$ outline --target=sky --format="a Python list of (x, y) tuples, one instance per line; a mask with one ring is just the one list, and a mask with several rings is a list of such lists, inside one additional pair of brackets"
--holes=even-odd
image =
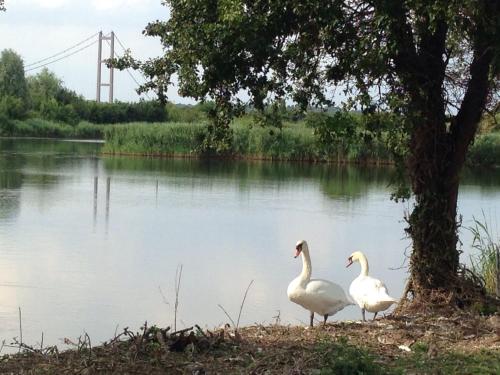
[[(142, 36), (142, 30), (151, 21), (168, 19), (169, 13), (168, 8), (162, 5), (160, 0), (5, 0), (6, 12), (0, 12), (0, 51), (9, 48), (17, 52), (23, 59), (26, 66), (33, 63), (58, 53), (86, 39), (102, 30), (105, 35), (113, 30), (125, 47), (130, 49), (134, 57), (144, 59), (160, 55), (162, 51), (159, 39)], [(96, 99), (97, 73), (97, 43), (72, 56), (46, 66), (63, 81), (65, 86), (88, 99)], [(115, 71), (114, 100), (127, 101), (136, 101), (140, 98), (135, 91), (137, 85), (126, 71)], [(174, 87), (168, 94), (170, 100), (177, 103), (193, 103), (192, 100), (179, 97)], [(109, 57), (109, 45), (103, 42), (103, 58)], [(109, 76), (107, 69), (103, 66), (103, 83), (106, 83)], [(103, 87), (101, 95), (103, 100), (108, 98), (107, 88)], [(132, 73), (141, 84), (143, 80), (138, 71)], [(119, 44), (115, 42), (115, 52), (124, 53)], [(83, 47), (98, 39), (96, 37), (78, 47)], [(27, 71), (27, 75), (36, 74), (39, 70)]]

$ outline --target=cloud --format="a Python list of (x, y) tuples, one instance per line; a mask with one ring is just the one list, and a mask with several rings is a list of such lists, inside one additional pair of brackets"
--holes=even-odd
[(98, 10), (107, 10), (119, 8), (124, 8), (126, 9), (142, 7), (148, 7), (152, 1), (146, 0), (92, 0), (91, 3), (94, 8)]
[[(44, 8), (52, 8), (50, 9), (58, 8), (62, 7), (68, 4), (69, 4), (69, 0), (22, 0), (20, 1), (18, 0), (18, 4), (19, 2), (26, 6), (36, 6)], [(9, 0), (6, 1), (7, 8), (9, 8)]]
[[(151, 6), (155, 6), (160, 3), (160, 0), (92, 0), (86, 5), (98, 11), (115, 10), (128, 10), (133, 9), (137, 10), (146, 9)], [(76, 5), (81, 6), (85, 3), (75, 4), (74, 0), (16, 0), (14, 4), (14, 0), (6, 0), (7, 9), (11, 8), (15, 5), (19, 6), (23, 6), (27, 8), (43, 8), (54, 9), (69, 6), (75, 7)]]

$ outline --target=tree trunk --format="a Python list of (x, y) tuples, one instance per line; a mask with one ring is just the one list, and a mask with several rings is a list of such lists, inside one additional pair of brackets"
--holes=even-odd
[(435, 107), (417, 121), (421, 124), (414, 124), (411, 141), (411, 155), (409, 159), (409, 168), (411, 181), (416, 203), (414, 209), (409, 218), (409, 226), (407, 230), (413, 240), (413, 250), (410, 261), (410, 274), (411, 290), (416, 298), (420, 297), (427, 298), (431, 292), (439, 290), (451, 290), (455, 282), (459, 261), (459, 254), (456, 247), (458, 239), (457, 232), (457, 215), (458, 175), (462, 165), (453, 164), (455, 150), (450, 136), (446, 129), (444, 113)]
[[(457, 271), (459, 266), (457, 209), (459, 176), (465, 161), (467, 151), (474, 138), (490, 87), (489, 74), (494, 55), (488, 24), (478, 23), (478, 28), (474, 42), (473, 58), (470, 68), (470, 77), (460, 109), (450, 124), (446, 122), (443, 85), (446, 66), (442, 57), (444, 52), (447, 28), (444, 23), (439, 23), (434, 32), (425, 34), (421, 37), (419, 50), (420, 68), (415, 71), (404, 61), (400, 61), (402, 76), (411, 99), (409, 110), (411, 126), (410, 153), (408, 168), (416, 203), (414, 209), (409, 218), (409, 226), (407, 230), (413, 240), (413, 249), (410, 261), (410, 272), (409, 289), (417, 301), (436, 302), (429, 299), (436, 292), (452, 293), (460, 288)], [(499, 14), (499, 2), (491, 1), (486, 4), (493, 14)], [(495, 29), (495, 36), (499, 32)]]

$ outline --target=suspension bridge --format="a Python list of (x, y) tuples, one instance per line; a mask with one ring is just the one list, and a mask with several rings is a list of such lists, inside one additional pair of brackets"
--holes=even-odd
[[(25, 73), (31, 72), (35, 73), (36, 71), (55, 63), (68, 59), (96, 45), (97, 45), (97, 58), (96, 81), (96, 101), (101, 103), (101, 95), (103, 86), (108, 88), (108, 100), (111, 104), (114, 99), (114, 69), (105, 67), (109, 74), (109, 78), (107, 82), (103, 82), (103, 65), (107, 59), (117, 58), (121, 58), (128, 50), (121, 41), (115, 32), (111, 31), (110, 33), (106, 34), (100, 31), (56, 53), (39, 60), (31, 62), (25, 65)], [(124, 69), (137, 88), (141, 85), (138, 79), (130, 69)], [(109, 50), (109, 56), (103, 59), (103, 45), (104, 41), (107, 45)], [(115, 48), (115, 40), (121, 48), (121, 52), (117, 52)], [(145, 96), (150, 99), (149, 95), (145, 92)], [(142, 80), (145, 81), (145, 79), (142, 75)]]

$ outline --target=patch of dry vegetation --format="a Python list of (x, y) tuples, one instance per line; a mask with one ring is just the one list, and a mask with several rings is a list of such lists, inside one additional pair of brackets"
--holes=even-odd
[(167, 329), (145, 326), (139, 332), (133, 333), (127, 329), (108, 342), (98, 347), (92, 347), (89, 337), (74, 343), (74, 349), (66, 351), (35, 349), (25, 345), (21, 353), (0, 358), (0, 374), (93, 374), (100, 373), (123, 374), (201, 374), (208, 373), (281, 374), (354, 373), (375, 374), (400, 373), (500, 373), (500, 317), (496, 315), (489, 318), (461, 313), (450, 317), (440, 316), (431, 317), (422, 315), (390, 317), (372, 323), (340, 322), (312, 328), (279, 325), (246, 327), (236, 331), (228, 327), (212, 331), (201, 329), (197, 326), (172, 333)]

